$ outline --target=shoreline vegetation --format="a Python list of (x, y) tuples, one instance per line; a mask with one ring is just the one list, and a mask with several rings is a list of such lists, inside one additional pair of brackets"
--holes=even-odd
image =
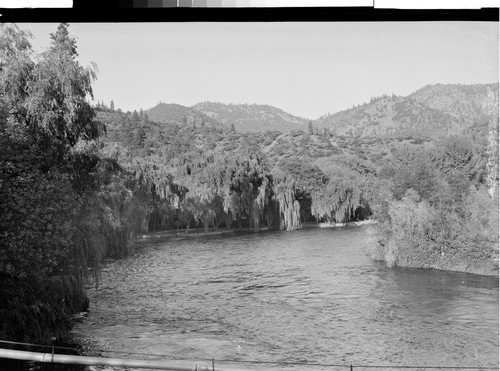
[[(442, 94), (459, 90), (473, 105), (463, 118), (467, 124), (460, 131), (431, 140), (435, 131), (419, 134), (411, 124), (424, 107), (428, 120), (448, 117), (412, 98), (384, 96), (342, 113), (374, 126), (372, 113), (360, 114), (360, 110), (372, 108), (381, 114), (388, 104), (395, 107), (402, 132), (373, 136), (335, 134), (325, 126), (321, 131), (310, 121), (307, 128), (284, 133), (273, 131), (241, 133), (194, 109), (187, 114), (176, 105), (161, 105), (170, 112), (156, 113), (162, 120), (150, 120), (146, 111), (123, 112), (101, 102), (91, 106), (92, 85), (97, 76), (96, 66), (84, 67), (79, 64), (75, 37), (70, 36), (67, 24), (61, 24), (51, 36), (49, 49), (35, 56), (30, 43), (30, 34), (14, 25), (2, 24), (0, 28), (0, 187), (0, 281), (0, 339), (46, 344), (67, 342), (73, 314), (87, 311), (89, 304), (84, 288), (91, 271), (95, 285), (99, 285), (101, 263), (108, 258), (117, 259), (133, 254), (138, 236), (147, 238), (223, 235), (240, 231), (287, 230), (364, 225), (375, 230), (371, 257), (392, 266), (458, 270), (474, 273), (498, 272), (498, 84), (449, 86), (445, 89), (428, 87), (418, 94), (435, 103)], [(452, 126), (447, 120), (431, 124), (432, 131), (444, 126), (446, 134)], [(441, 106), (458, 116), (453, 107)]]
[[(190, 237), (213, 236), (240, 233), (254, 233), (271, 231), (276, 230), (268, 227), (262, 227), (258, 228), (240, 228), (211, 230), (207, 231), (203, 228), (193, 228), (186, 230), (172, 229), (149, 232), (140, 236), (137, 236), (136, 241), (148, 240), (157, 238), (180, 237)], [(377, 224), (377, 220), (367, 219), (368, 220), (356, 221), (352, 221), (341, 223), (322, 223), (312, 222), (302, 223), (298, 229), (330, 228), (352, 227)]]

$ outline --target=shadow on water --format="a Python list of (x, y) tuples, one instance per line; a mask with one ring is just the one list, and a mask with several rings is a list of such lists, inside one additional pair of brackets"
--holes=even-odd
[(0, 358), (0, 371), (80, 371), (89, 370), (83, 366), (77, 365), (47, 364), (31, 362), (23, 362)]

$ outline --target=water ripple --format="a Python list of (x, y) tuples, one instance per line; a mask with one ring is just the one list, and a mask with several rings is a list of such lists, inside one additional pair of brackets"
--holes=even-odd
[(121, 261), (112, 262), (103, 269), (102, 286), (99, 290), (91, 289), (91, 310), (86, 321), (79, 324), (75, 331), (89, 343), (109, 349), (136, 352), (170, 354), (187, 359), (206, 358), (320, 363), (454, 365), (490, 366), (498, 363), (498, 279), (457, 273), (404, 269), (391, 269), (370, 260), (363, 254), (368, 236), (363, 228), (344, 229), (312, 229), (299, 231), (227, 236), (146, 243), (137, 255)]

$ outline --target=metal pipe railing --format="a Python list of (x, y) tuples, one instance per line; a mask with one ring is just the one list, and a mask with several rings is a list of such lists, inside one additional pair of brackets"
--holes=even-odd
[[(112, 358), (94, 357), (34, 352), (5, 349), (0, 349), (0, 358), (5, 358), (24, 361), (31, 361), (43, 363), (50, 363), (67, 364), (91, 366), (105, 366), (122, 367), (141, 368), (165, 370), (182, 371), (251, 371), (247, 369), (235, 368), (215, 367), (214, 363), (210, 364), (204, 361), (195, 363), (188, 361), (166, 361), (144, 360), (139, 360)], [(259, 368), (259, 371), (276, 371), (276, 369), (265, 369)], [(293, 368), (293, 371), (301, 371), (300, 369)]]
[[(69, 355), (53, 353), (56, 347), (52, 347), (52, 353), (45, 353), (15, 350), (0, 348), (0, 358), (24, 361), (32, 361), (42, 363), (49, 363), (68, 364), (90, 366), (106, 366), (140, 368), (179, 371), (278, 371), (310, 371), (311, 367), (304, 369), (295, 366), (305, 366), (305, 364), (286, 362), (281, 363), (252, 361), (224, 361), (212, 359), (208, 361), (204, 360), (195, 361), (177, 360), (162, 361), (158, 360), (139, 360)], [(330, 370), (378, 369), (438, 369), (443, 370), (447, 369), (462, 370), (498, 370), (498, 366), (494, 367), (474, 366), (420, 366), (398, 365), (351, 365), (317, 364), (307, 364), (308, 366), (321, 367), (326, 367)], [(246, 363), (259, 364), (258, 369), (251, 369), (241, 368), (236, 363)], [(278, 368), (260, 368), (265, 363), (272, 363), (280, 366)], [(215, 366), (215, 361), (220, 362), (225, 362), (226, 367)], [(9, 342), (0, 340), (0, 342), (30, 345), (35, 345), (31, 344)], [(290, 366), (294, 366), (285, 369), (283, 366)]]

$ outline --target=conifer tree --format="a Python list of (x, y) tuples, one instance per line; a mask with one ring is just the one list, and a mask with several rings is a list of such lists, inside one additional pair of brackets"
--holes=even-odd
[(132, 115), (132, 123), (135, 124), (139, 122), (140, 121), (139, 116), (136, 110), (135, 109)]

